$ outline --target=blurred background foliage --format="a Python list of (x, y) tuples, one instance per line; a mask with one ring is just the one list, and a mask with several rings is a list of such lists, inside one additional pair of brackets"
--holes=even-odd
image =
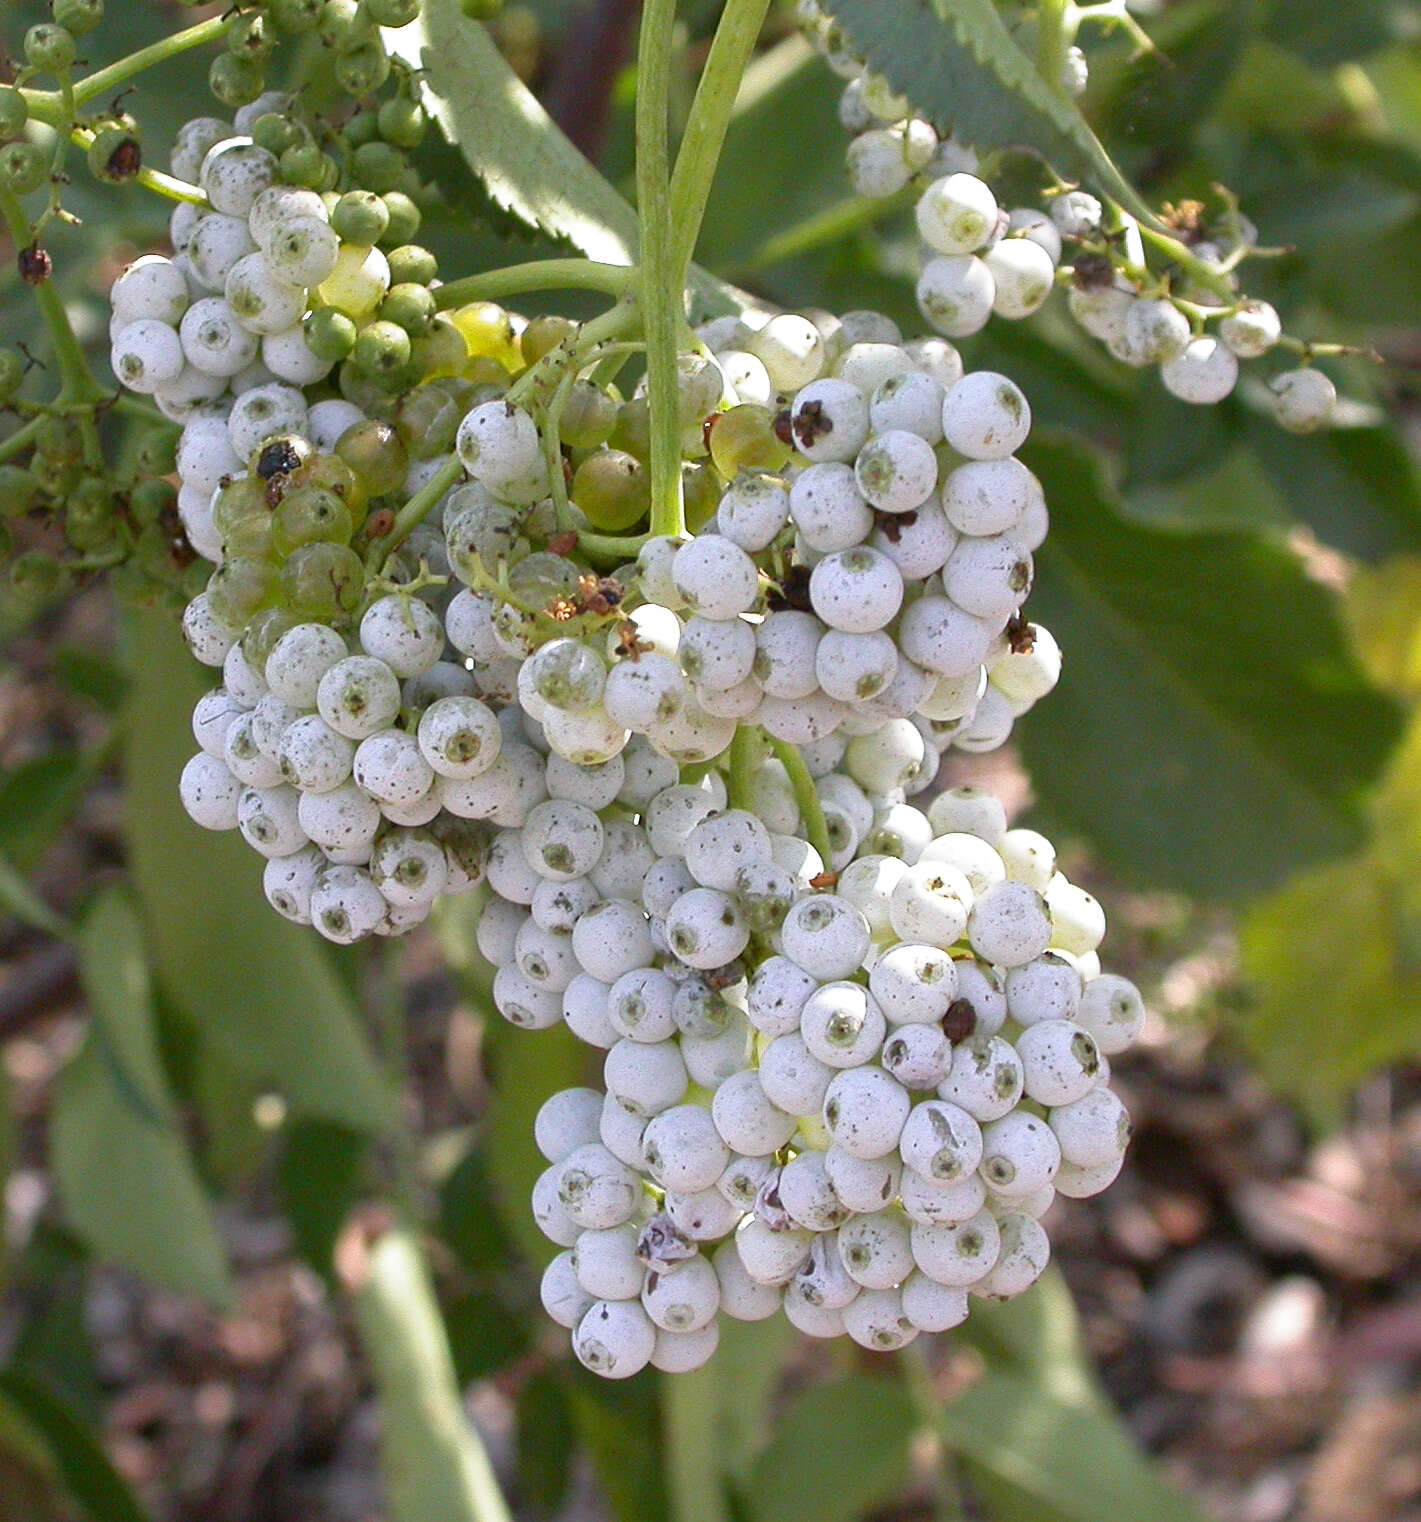
[[(94, 1264), (113, 1263), (162, 1289), (232, 1309), (234, 1223), (265, 1212), (331, 1294), (361, 1298), (332, 1255), (352, 1209), (381, 1198), (422, 1224), (459, 1386), (493, 1380), (513, 1412), (504, 1462), (521, 1516), (555, 1515), (587, 1467), (619, 1522), (851, 1522), (908, 1495), (904, 1516), (954, 1517), (961, 1498), (1002, 1522), (1181, 1522), (1202, 1513), (1147, 1466), (1090, 1375), (1071, 1301), (1055, 1276), (1018, 1304), (977, 1308), (963, 1336), (969, 1377), (944, 1401), (941, 1369), (838, 1351), (821, 1357), (810, 1382), (783, 1326), (728, 1327), (720, 1356), (697, 1376), (606, 1387), (546, 1350), (534, 1271), (551, 1251), (527, 1217), (532, 1117), (545, 1094), (584, 1077), (585, 1055), (564, 1031), (525, 1036), (489, 1019), (464, 899), (442, 919), (439, 944), (330, 951), (265, 909), (249, 852), (191, 826), (175, 798), (199, 676), (182, 651), (171, 609), (122, 606), (100, 584), (41, 608), (0, 594), (0, 957), (0, 1043), (17, 1041), (82, 986), (89, 1018), (61, 1027), (63, 1066), (39, 1116), (20, 1105), (0, 1127), (0, 1164), (12, 1159), (7, 1257), (0, 1258), (0, 1520), (179, 1518), (172, 1475), (138, 1493), (96, 1440), (115, 1381), (95, 1360)], [(1148, 201), (1180, 203), (1227, 184), (1277, 255), (1248, 263), (1248, 290), (1278, 304), (1294, 333), (1374, 347), (1385, 360), (1329, 364), (1348, 400), (1333, 430), (1303, 439), (1278, 432), (1247, 385), (1223, 406), (1191, 410), (1108, 358), (1054, 307), (1025, 325), (996, 324), (965, 345), (970, 365), (1002, 367), (1024, 384), (1039, 422), (1028, 460), (1045, 481), (1054, 519), (1031, 606), (1067, 651), (1061, 687), (1019, 727), (1033, 825), (1077, 843), (1102, 876), (1178, 907), (1174, 920), (1238, 926), (1238, 974), (1200, 1019), (1324, 1132), (1344, 1117), (1359, 1079), (1416, 1055), (1421, 1022), (1421, 490), (1415, 458), (1421, 331), (1421, 7), (1399, 0), (1179, 0), (1139, 7), (1161, 54), (1093, 37), (1086, 114)], [(795, 35), (788, 4), (777, 10), (742, 97), (707, 216), (699, 263), (783, 307), (877, 308), (914, 328), (912, 218), (849, 197), (835, 80)], [(620, 63), (635, 5), (542, 0), (508, 9), (493, 27), (508, 59), (620, 189), (630, 186), (632, 76)], [(101, 347), (106, 284), (130, 256), (163, 243), (164, 210), (141, 191), (94, 185), (78, 166), (64, 201), (83, 221), (48, 240), (80, 333)], [(490, 202), (451, 148), (428, 145), (420, 166), (438, 188), (421, 236), (460, 274), (561, 249)], [(458, 1031), (492, 1081), (434, 1100), (449, 1063), (409, 1038), (438, 949), (459, 982)], [(209, 110), (204, 71), (181, 59), (150, 74), (130, 101), (155, 165), (178, 122)], [(95, 65), (179, 26), (193, 13), (165, 3), (113, 4), (85, 50)], [(0, 265), (0, 328), (45, 346), (10, 256)], [(684, 4), (688, 95), (719, 6)], [(0, 5), (0, 42), (12, 51), (41, 6)], [(1003, 173), (1026, 195), (1037, 172), (1010, 159)]]

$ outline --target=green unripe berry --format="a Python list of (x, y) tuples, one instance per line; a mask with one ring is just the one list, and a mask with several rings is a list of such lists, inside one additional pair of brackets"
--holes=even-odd
[(52, 414), (44, 418), (36, 437), (35, 451), (38, 458), (52, 463), (71, 464), (79, 461), (83, 454), (83, 438), (77, 421), (71, 416)]
[(356, 323), (346, 314), (335, 308), (317, 308), (308, 315), (304, 327), (307, 346), (316, 357), (324, 361), (336, 363), (346, 359), (354, 348), (359, 330)]
[(269, 515), (253, 516), (241, 520), (223, 540), (223, 553), (228, 558), (247, 558), (264, 562), (274, 560), (273, 537), (273, 518)]
[(265, 86), (264, 72), (259, 61), (225, 51), (213, 59), (209, 72), (209, 87), (213, 95), (223, 104), (234, 109), (250, 104), (262, 94)]
[(371, 110), (360, 109), (344, 123), (340, 136), (342, 140), (351, 151), (367, 143), (377, 141), (379, 137), (378, 120), (377, 113)]
[(503, 0), (461, 0), (461, 9), (464, 16), (469, 19), (476, 20), (488, 20), (499, 14), (503, 7)]
[(296, 614), (283, 607), (270, 607), (258, 612), (247, 626), (240, 641), (244, 657), (255, 670), (262, 670), (272, 649), (283, 634), (303, 620)]
[(384, 235), (390, 220), (390, 214), (382, 198), (370, 191), (356, 190), (342, 195), (331, 210), (331, 226), (341, 240), (366, 248), (375, 246)]
[(445, 382), (437, 381), (418, 387), (401, 400), (395, 422), (412, 458), (418, 459), (431, 458), (452, 449), (458, 426), (466, 409)]
[(710, 452), (717, 468), (725, 479), (731, 480), (743, 469), (776, 471), (784, 468), (793, 452), (775, 433), (773, 409), (758, 404), (744, 403), (716, 415), (709, 428)]
[(559, 421), (559, 436), (563, 444), (576, 450), (594, 449), (607, 442), (616, 424), (618, 413), (617, 402), (587, 378), (579, 378), (571, 387)]
[(38, 502), (41, 494), (40, 483), (31, 471), (12, 463), (0, 465), (0, 517), (21, 516), (33, 509)]
[(0, 400), (6, 400), (15, 395), (23, 381), (26, 370), (25, 360), (19, 350), (7, 345), (0, 347)]
[(157, 523), (164, 514), (176, 508), (176, 489), (168, 481), (151, 479), (140, 482), (130, 494), (129, 507), (135, 519), (142, 524)]
[(27, 103), (19, 90), (11, 85), (0, 85), (0, 140), (7, 140), (18, 136), (23, 130), (28, 120), (29, 115)]
[(606, 532), (620, 532), (630, 529), (646, 517), (650, 510), (650, 485), (646, 470), (641, 460), (621, 450), (607, 449), (592, 453), (577, 469), (570, 490), (571, 500), (583, 511), (594, 528)]
[(76, 36), (82, 36), (91, 32), (103, 21), (105, 8), (104, 0), (52, 0), (51, 11), (54, 22)]
[(139, 472), (146, 477), (159, 477), (171, 474), (176, 470), (176, 453), (180, 435), (177, 430), (166, 427), (150, 429), (140, 440), (137, 451), (137, 461)]
[(49, 158), (38, 145), (23, 138), (0, 147), (0, 186), (15, 195), (24, 196), (36, 191), (47, 181), (49, 174)]
[(405, 26), (417, 18), (420, 12), (420, 0), (364, 0), (364, 10), (377, 25), (394, 28)]
[(361, 186), (382, 195), (394, 191), (400, 182), (406, 163), (403, 153), (389, 144), (378, 140), (360, 145), (353, 154), (352, 169), (354, 177)]
[(270, 56), (276, 48), (277, 40), (274, 29), (263, 12), (254, 11), (236, 17), (226, 35), (226, 45), (231, 52), (246, 57), (263, 60)]
[(415, 284), (427, 287), (438, 275), (438, 260), (430, 250), (418, 245), (406, 243), (390, 250), (387, 255), (393, 285)]
[(279, 163), (282, 182), (322, 191), (333, 183), (338, 171), (332, 160), (312, 141), (302, 141), (286, 149), (280, 154)]
[(461, 333), (445, 314), (437, 314), (428, 325), (425, 331), (414, 338), (412, 356), (412, 361), (423, 377), (460, 375), (469, 359), (467, 345)]
[(142, 166), (142, 152), (135, 126), (129, 118), (100, 125), (87, 151), (88, 166), (95, 177), (107, 183), (123, 183), (137, 175)]
[(229, 556), (211, 575), (207, 584), (208, 602), (213, 615), (234, 628), (243, 628), (255, 613), (275, 602), (278, 592), (278, 574), (275, 567), (267, 561), (247, 556)]
[(371, 497), (378, 497), (402, 488), (408, 468), (408, 454), (396, 430), (390, 423), (372, 419), (354, 425), (343, 434), (336, 445), (335, 453), (359, 478)]
[(24, 50), (26, 59), (31, 68), (42, 73), (63, 73), (72, 66), (77, 55), (75, 35), (63, 25), (52, 23), (41, 23), (29, 28), (24, 39)]
[(251, 135), (255, 144), (280, 158), (287, 150), (301, 145), (307, 140), (300, 125), (279, 113), (269, 112), (258, 118), (251, 128)]
[(578, 324), (565, 317), (550, 315), (543, 315), (534, 318), (529, 322), (520, 338), (520, 347), (525, 363), (532, 365), (552, 351), (561, 343), (574, 337), (578, 330)]
[(651, 450), (651, 432), (649, 403), (647, 397), (637, 397), (625, 403), (620, 407), (616, 424), (609, 441), (614, 448), (629, 453), (644, 462), (649, 461)]
[(11, 584), (17, 595), (31, 601), (38, 601), (51, 597), (59, 590), (63, 577), (62, 567), (52, 557), (40, 551), (29, 551), (17, 557), (12, 563), (10, 573)]
[(302, 545), (319, 542), (348, 544), (354, 533), (352, 513), (348, 505), (335, 493), (316, 486), (306, 486), (287, 492), (273, 516), (271, 542), (276, 554), (286, 557)]
[(403, 282), (392, 286), (380, 308), (380, 319), (396, 324), (413, 338), (428, 330), (436, 312), (435, 297), (425, 284)]
[(339, 51), (334, 61), (333, 70), (337, 83), (351, 96), (359, 98), (377, 91), (389, 77), (391, 66), (388, 55), (380, 39), (374, 37), (348, 50)]
[(265, 492), (265, 484), (259, 477), (247, 476), (225, 481), (219, 488), (212, 501), (212, 516), (215, 529), (225, 541), (241, 522), (252, 517), (263, 517), (269, 515)]
[(64, 530), (67, 542), (81, 554), (93, 553), (111, 547), (116, 541), (121, 530), (116, 493), (102, 478), (89, 477), (80, 481), (65, 501)]
[(365, 567), (359, 556), (348, 547), (325, 542), (303, 545), (292, 554), (282, 567), (280, 575), (281, 590), (287, 609), (300, 617), (333, 622), (356, 613), (363, 600), (365, 588)]
[(411, 358), (411, 345), (409, 333), (392, 321), (378, 320), (367, 324), (359, 332), (352, 356), (355, 365), (367, 376), (386, 376), (405, 367)]
[(418, 146), (424, 137), (427, 126), (427, 117), (420, 102), (403, 95), (399, 95), (383, 103), (379, 109), (377, 119), (380, 135), (387, 142), (401, 149), (412, 149)]
[(386, 232), (378, 241), (381, 247), (393, 249), (410, 244), (418, 232), (422, 218), (419, 209), (408, 195), (398, 190), (392, 190), (382, 196), (388, 217)]
[(295, 36), (308, 34), (316, 28), (324, 10), (324, 0), (268, 0), (268, 13), (276, 26), (285, 33)]
[(346, 50), (368, 40), (374, 33), (374, 24), (364, 12), (357, 0), (327, 0), (317, 25), (321, 40), (333, 49)]
[(722, 492), (722, 485), (714, 468), (707, 464), (687, 464), (683, 465), (683, 497), (687, 526), (694, 533), (699, 533), (710, 523), (718, 509)]

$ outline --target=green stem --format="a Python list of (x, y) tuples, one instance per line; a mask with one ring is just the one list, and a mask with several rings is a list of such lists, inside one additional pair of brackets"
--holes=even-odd
[(477, 301), (500, 301), (507, 297), (540, 291), (585, 289), (616, 297), (625, 296), (635, 278), (636, 269), (579, 258), (564, 258), (528, 262), (455, 280), (437, 288), (436, 297), (439, 310), (446, 310)]
[[(166, 173), (142, 166), (132, 178), (132, 182), (142, 186), (170, 200), (208, 207), (208, 198), (201, 189)], [(79, 125), (70, 130), (69, 140), (76, 146), (87, 150), (97, 135), (90, 129)]]
[[(140, 73), (207, 42), (220, 39), (231, 24), (236, 11), (229, 11), (160, 40), (94, 72), (75, 87), (74, 98), (76, 105), (82, 106), (113, 91)], [(23, 90), (31, 118), (57, 128), (67, 128), (71, 123), (60, 92)]]
[(618, 562), (635, 560), (639, 551), (652, 535), (648, 534), (633, 536), (612, 536), (583, 531), (577, 533), (579, 547), (589, 556)]
[(640, 234), (640, 287), (643, 325), (646, 340), (651, 442), (650, 478), (652, 532), (673, 535), (685, 532), (680, 454), (677, 358), (678, 323), (683, 311), (684, 265), (677, 265), (669, 177), (669, 106), (676, 0), (646, 0), (641, 21), (638, 52), (636, 110), (636, 181)]
[(396, 1522), (512, 1522), (487, 1454), (463, 1407), (427, 1264), (414, 1232), (408, 1227), (376, 1222), (363, 1234), (359, 1225), (349, 1228), (338, 1249), (338, 1265), (353, 1302), (358, 1330), (374, 1374), (382, 1417), (382, 1459), (390, 1514)]
[(1137, 219), (1141, 235), (1145, 241), (1165, 255), (1170, 262), (1185, 272), (1195, 284), (1209, 290), (1231, 304), (1237, 301), (1238, 293), (1231, 279), (1213, 264), (1200, 258), (1183, 242), (1167, 232), (1159, 230), (1141, 219)]
[(367, 565), (373, 570), (378, 570), (409, 533), (421, 522), (440, 500), (464, 475), (463, 464), (456, 455), (445, 463), (437, 473), (401, 509), (389, 534), (374, 544), (367, 556)]
[(23, 452), (37, 437), (45, 420), (45, 413), (38, 413), (7, 438), (0, 442), (0, 464), (12, 459)]
[(753, 779), (761, 756), (762, 732), (754, 725), (741, 725), (736, 731), (730, 748), (728, 789), (730, 802), (733, 807), (753, 812)]
[(730, 1522), (721, 1449), (720, 1416), (715, 1397), (725, 1373), (713, 1364), (692, 1373), (663, 1376), (660, 1381), (667, 1485), (673, 1522)]
[[(62, 403), (96, 403), (105, 399), (105, 394), (94, 380), (57, 288), (52, 280), (45, 280), (33, 288), (60, 369), (61, 383), (58, 401)], [(0, 189), (0, 214), (17, 251), (31, 242), (32, 230), (21, 203), (12, 192)]]
[(812, 778), (799, 750), (788, 742), (771, 737), (770, 744), (775, 755), (785, 767), (792, 785), (806, 838), (819, 854), (827, 866), (832, 854), (824, 812)]
[(921, 1341), (915, 1341), (902, 1351), (904, 1378), (919, 1423), (941, 1450), (932, 1466), (932, 1483), (935, 1522), (964, 1522), (966, 1510), (953, 1456), (944, 1444), (941, 1419), (941, 1402)]
[(1035, 57), (1036, 69), (1042, 80), (1053, 92), (1063, 93), (1063, 72), (1069, 48), (1074, 40), (1076, 24), (1074, 13), (1075, 9), (1070, 0), (1040, 0), (1037, 11), (1037, 37)]
[(715, 34), (690, 111), (671, 180), (671, 202), (675, 224), (673, 254), (678, 283), (684, 283), (686, 271), (693, 254), (737, 94), (769, 8), (769, 0), (728, 0)]

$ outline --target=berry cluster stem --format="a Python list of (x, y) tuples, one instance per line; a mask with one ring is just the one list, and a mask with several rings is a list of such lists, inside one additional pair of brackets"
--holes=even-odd
[(1076, 21), (1071, 0), (1041, 0), (1037, 12), (1037, 36), (1035, 58), (1037, 72), (1048, 87), (1057, 92), (1063, 92), (1063, 73), (1068, 51), (1074, 40)]
[(651, 424), (651, 526), (654, 534), (684, 534), (684, 506), (681, 480), (677, 372), (678, 331), (683, 312), (684, 269), (676, 264), (670, 183), (669, 122), (670, 84), (677, 0), (647, 0), (642, 16), (638, 55), (636, 109), (636, 180), (640, 235), (640, 283), (642, 318), (647, 347), (648, 394)]
[(435, 292), (439, 310), (447, 310), (478, 301), (500, 301), (511, 296), (551, 290), (588, 290), (620, 298), (630, 290), (636, 275), (635, 269), (581, 258), (561, 258), (522, 263), (448, 282)]
[[(239, 12), (234, 8), (136, 51), (89, 75), (73, 89), (73, 102), (80, 107), (110, 94), (139, 74), (187, 51), (222, 37)], [(27, 90), (22, 91), (31, 117), (52, 127), (67, 129), (72, 125), (72, 114), (60, 92)]]
[(389, 534), (372, 546), (368, 560), (372, 569), (378, 570), (393, 551), (428, 514), (440, 500), (464, 475), (462, 462), (455, 456), (445, 463), (441, 468), (400, 510)]
[(788, 742), (771, 737), (770, 744), (774, 754), (786, 768), (796, 798), (806, 839), (819, 853), (827, 867), (831, 854), (827, 824), (821, 803), (810, 772), (799, 750)]
[(769, 0), (728, 0), (716, 30), (693, 101), (671, 179), (671, 203), (674, 222), (674, 259), (679, 281), (683, 281), (694, 250), (737, 94), (769, 8)]

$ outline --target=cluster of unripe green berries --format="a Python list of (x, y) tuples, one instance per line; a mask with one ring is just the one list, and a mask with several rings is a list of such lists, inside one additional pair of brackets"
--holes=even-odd
[[(893, 196), (912, 184), (923, 187), (915, 211), (923, 258), (916, 294), (923, 316), (940, 334), (961, 339), (981, 330), (993, 316), (1019, 321), (1040, 309), (1056, 286), (1064, 251), (1072, 254), (1068, 303), (1072, 316), (1117, 359), (1136, 368), (1157, 366), (1165, 388), (1185, 403), (1207, 405), (1225, 400), (1239, 381), (1240, 361), (1263, 358), (1284, 338), (1278, 313), (1266, 302), (1241, 298), (1231, 303), (1187, 280), (1142, 286), (1138, 272), (1147, 268), (1146, 250), (1135, 220), (1083, 191), (1064, 191), (1046, 209), (1002, 207), (988, 184), (976, 175), (977, 154), (953, 138), (940, 141), (933, 127), (847, 48), (844, 37), (813, 0), (800, 5), (802, 24), (832, 69), (847, 81), (839, 115), (854, 137), (848, 151), (848, 175), (859, 194), (876, 198)], [(1293, 432), (1311, 433), (1330, 423), (1338, 397), (1328, 375), (1307, 363), (1275, 373), (1267, 382), (1267, 403), (1277, 423)], [(1226, 250), (1199, 238), (1192, 251), (1221, 269)], [(1075, 48), (1067, 69), (1075, 76), (1085, 63)], [(1239, 236), (1251, 240), (1253, 231), (1239, 219)]]
[(564, 1090), (543, 1105), (534, 1134), (548, 1165), (532, 1191), (533, 1215), (559, 1251), (543, 1274), (542, 1301), (588, 1369), (610, 1378), (699, 1367), (716, 1349), (719, 1315), (753, 1322), (782, 1311), (799, 1331), (887, 1351), (963, 1322), (973, 1296), (1008, 1299), (1035, 1283), (1051, 1253), (1042, 1218), (1056, 1198), (1095, 1195), (1119, 1173), (1130, 1123), (1109, 1085), (1110, 1061), (1140, 1034), (1145, 1009), (1132, 983), (1101, 971), (1096, 949), (1105, 926), (1098, 904), (1057, 872), (1051, 843), (1029, 830), (1009, 830), (999, 801), (979, 788), (947, 789), (921, 813), (897, 790), (866, 792), (853, 740), (844, 754), (821, 744), (807, 750), (820, 793), (872, 822), (837, 875), (803, 841), (784, 772), (769, 758), (755, 768), (756, 813), (730, 807), (720, 772), (661, 789), (643, 761), (566, 779), (516, 827), (494, 834), (485, 867), (492, 896), (477, 927), (481, 953), (498, 968), (493, 997), (507, 1019), (534, 1030), (562, 1023), (603, 1053), (603, 1087)]

